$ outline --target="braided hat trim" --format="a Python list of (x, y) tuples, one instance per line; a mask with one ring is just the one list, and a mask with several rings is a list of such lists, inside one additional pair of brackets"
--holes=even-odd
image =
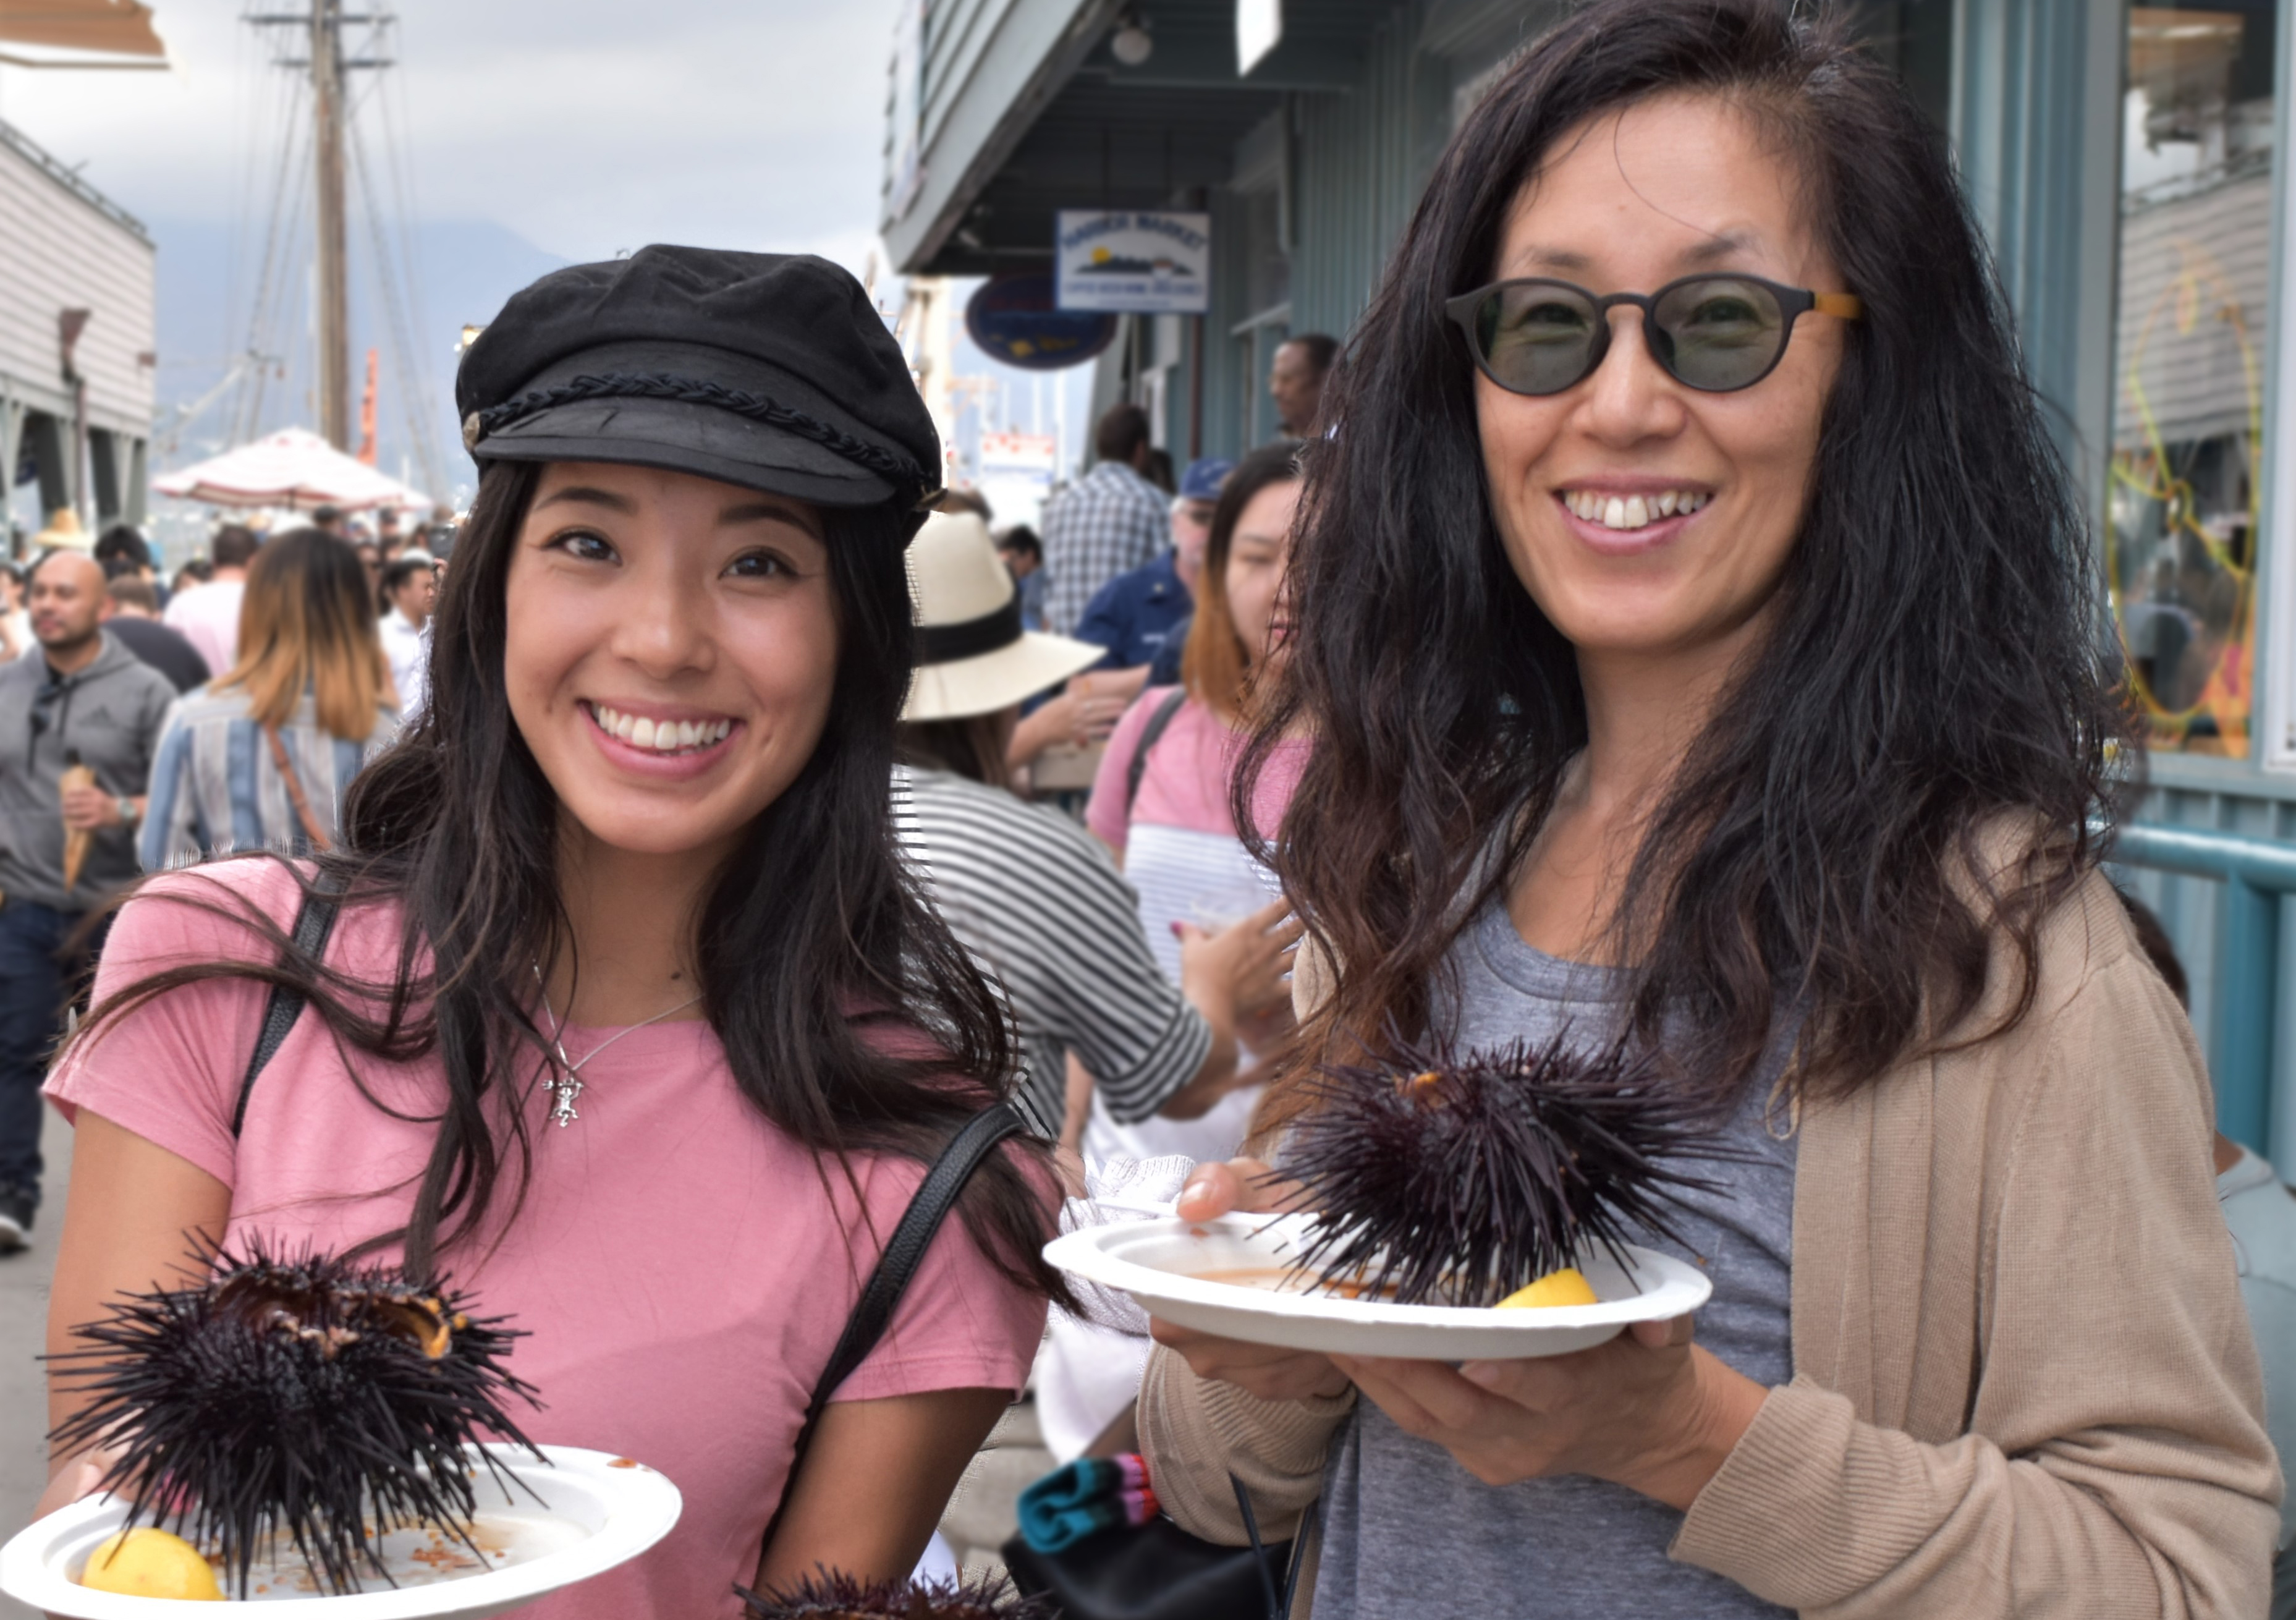
[(843, 458), (899, 484), (937, 495), (939, 488), (910, 457), (859, 439), (811, 415), (766, 397), (702, 380), (666, 374), (611, 374), (578, 375), (562, 384), (530, 391), (466, 417), (463, 425), (465, 448), (474, 452), (482, 438), (543, 410), (581, 400), (603, 398), (637, 398), (671, 399), (706, 405), (777, 427), (816, 443)]

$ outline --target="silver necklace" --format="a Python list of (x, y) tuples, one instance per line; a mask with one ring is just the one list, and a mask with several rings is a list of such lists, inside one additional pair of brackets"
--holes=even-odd
[(702, 999), (699, 992), (685, 1000), (615, 1032), (577, 1061), (568, 1057), (562, 1038), (564, 1023), (551, 1007), (539, 963), (533, 965), (544, 1009), (550, 1015), (552, 1024), (549, 1039), (559, 1071), (545, 1082), (545, 1090), (553, 1099), (547, 1120), (563, 1129), (579, 1118), (576, 1104), (585, 1087), (578, 1072), (608, 1048), (629, 1033), (671, 1016)]

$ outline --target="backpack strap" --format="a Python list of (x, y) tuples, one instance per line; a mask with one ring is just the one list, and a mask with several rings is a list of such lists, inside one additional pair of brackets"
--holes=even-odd
[[(259, 1075), (277, 1052), (299, 1018), (308, 998), (288, 985), (275, 984), (270, 991), (254, 1051), (240, 1087), (232, 1121), (232, 1134), (235, 1139), (241, 1133), (251, 1094)], [(322, 957), (339, 909), (339, 897), (322, 876), (303, 895), (291, 937), (298, 952), (315, 959)]]
[(1144, 728), (1127, 769), (1125, 809), (1128, 822), (1143, 779), (1150, 752), (1168, 728), (1187, 698), (1186, 687), (1181, 687), (1168, 693), (1157, 707)]
[(1023, 1120), (1009, 1104), (999, 1100), (975, 1115), (960, 1129), (928, 1172), (886, 1246), (813, 1392), (795, 1445), (781, 1499), (766, 1530), (763, 1545), (769, 1547), (787, 1507), (790, 1486), (794, 1484), (822, 1414), (836, 1391), (877, 1346), (939, 1229), (977, 1167), (1006, 1139), (1025, 1133)]

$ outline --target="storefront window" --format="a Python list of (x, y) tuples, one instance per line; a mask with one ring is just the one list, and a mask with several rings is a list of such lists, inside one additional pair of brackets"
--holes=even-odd
[(2215, 0), (2209, 7), (2136, 6), (2128, 13), (2120, 215), (2120, 259), (2106, 565), (2121, 638), (2155, 749), (2237, 757), (2248, 754), (2255, 680), (2253, 645), (2271, 244), (2276, 0)]

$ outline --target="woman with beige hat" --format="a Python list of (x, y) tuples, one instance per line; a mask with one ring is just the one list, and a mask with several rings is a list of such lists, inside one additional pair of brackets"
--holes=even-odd
[(1065, 1057), (1072, 1053), (1095, 1081), (1104, 1105), (1119, 1120), (1200, 1115), (1234, 1085), (1237, 1018), (1278, 996), (1295, 931), (1279, 903), (1215, 935), (1194, 931), (1183, 942), (1181, 983), (1176, 990), (1151, 954), (1130, 890), (1097, 840), (1058, 811), (1025, 802), (1011, 792), (1006, 750), (1023, 701), (1095, 662), (1103, 649), (1066, 637), (1022, 629), (1019, 594), (985, 524), (973, 514), (932, 514), (909, 548), (912, 585), (919, 610), (917, 670), (902, 718), (897, 799), (904, 843), (952, 932), (1003, 980), (1025, 1042), (1030, 1098), (1050, 1124), (1061, 1121)]

